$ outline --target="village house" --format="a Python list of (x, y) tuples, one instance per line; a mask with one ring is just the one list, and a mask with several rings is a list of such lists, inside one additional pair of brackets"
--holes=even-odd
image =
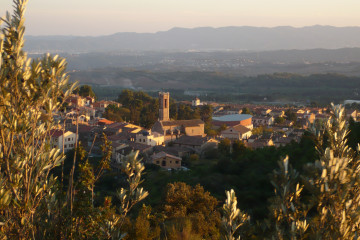
[(67, 98), (66, 101), (67, 102), (69, 106), (74, 107), (81, 107), (85, 105), (85, 99), (78, 95), (73, 94)]
[(84, 116), (84, 119), (85, 117), (86, 121), (89, 121), (95, 119), (95, 113), (96, 113), (95, 109), (90, 107), (84, 106), (79, 108), (79, 114)]
[(164, 135), (161, 134), (156, 132), (151, 132), (151, 130), (147, 131), (148, 130), (142, 130), (136, 134), (136, 138), (135, 142), (152, 146), (163, 145), (164, 145)]
[(251, 129), (241, 125), (237, 125), (235, 126), (229, 127), (221, 132), (220, 135), (221, 138), (227, 138), (231, 140), (244, 140), (249, 138), (252, 134)]
[(168, 169), (180, 169), (181, 167), (181, 162), (183, 160), (179, 157), (165, 153), (166, 152), (160, 152), (151, 156), (151, 163), (160, 166), (161, 168)]
[(270, 116), (256, 116), (252, 118), (252, 121), (253, 125), (257, 127), (258, 126), (270, 126), (274, 124), (274, 117)]
[(257, 139), (252, 142), (248, 142), (247, 141), (246, 146), (252, 149), (256, 149), (265, 147), (274, 146), (274, 143), (272, 139), (271, 138), (269, 139), (265, 139), (259, 138), (261, 139)]
[(58, 148), (62, 151), (64, 146), (64, 152), (67, 152), (75, 147), (76, 139), (77, 141), (76, 134), (70, 131), (64, 131), (60, 129), (58, 129), (50, 131), (51, 141), (52, 146), (55, 148), (57, 147)]
[(87, 145), (91, 146), (92, 141), (93, 143), (94, 135), (94, 130), (96, 127), (88, 125), (89, 124), (82, 124), (80, 122), (76, 128), (76, 125), (72, 125), (66, 128), (64, 128), (68, 131), (74, 132), (74, 133), (78, 132), (78, 140), (81, 141), (82, 144), (85, 148)]
[(114, 105), (118, 107), (121, 107), (122, 105), (120, 103), (112, 101), (106, 101), (102, 100), (102, 101), (95, 102), (92, 104), (93, 108), (94, 108), (98, 111), (102, 113), (104, 113), (106, 108), (110, 105)]
[(192, 149), (197, 153), (201, 154), (203, 151), (215, 148), (217, 148), (219, 141), (215, 139), (206, 137), (196, 136), (186, 136), (184, 135), (172, 142), (173, 145), (179, 147), (183, 147)]
[(204, 123), (202, 120), (198, 119), (193, 119), (195, 120), (185, 120), (163, 121), (158, 121), (154, 124), (152, 128), (152, 132), (157, 132), (165, 136), (164, 137), (165, 142), (168, 142), (179, 137), (180, 136), (184, 135), (193, 136), (205, 136), (204, 129)]
[(174, 145), (169, 146), (157, 145), (159, 146), (154, 146), (152, 149), (153, 153), (158, 153), (163, 151), (163, 152), (179, 157), (188, 157), (192, 154), (196, 153), (195, 150), (189, 148), (183, 147), (174, 146)]
[(141, 159), (147, 156), (152, 150), (152, 146), (137, 143), (133, 142), (128, 142), (126, 143), (116, 143), (112, 146), (116, 149), (114, 151), (114, 148), (112, 153), (113, 167), (116, 168), (120, 168), (126, 156), (127, 156), (132, 152), (139, 151), (139, 155)]
[(125, 150), (128, 146), (128, 145), (124, 143), (113, 142), (111, 143), (112, 147), (112, 153), (111, 158), (114, 163), (118, 164), (122, 164), (122, 161), (124, 157), (125, 156), (131, 152), (131, 149), (125, 152)]
[(131, 124), (124, 122), (114, 122), (114, 123), (107, 125), (106, 124), (103, 128), (103, 133), (104, 133), (110, 138), (108, 139), (113, 139), (110, 141), (114, 141), (114, 139), (118, 140), (122, 139), (122, 142), (134, 142), (136, 138), (136, 134), (143, 130), (142, 129), (141, 127), (133, 124)]

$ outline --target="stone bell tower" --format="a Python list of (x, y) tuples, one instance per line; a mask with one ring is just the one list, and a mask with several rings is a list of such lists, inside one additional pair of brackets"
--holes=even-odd
[(169, 115), (169, 107), (170, 101), (169, 103), (170, 98), (169, 96), (169, 92), (159, 92), (159, 120), (162, 121), (168, 121), (170, 120)]

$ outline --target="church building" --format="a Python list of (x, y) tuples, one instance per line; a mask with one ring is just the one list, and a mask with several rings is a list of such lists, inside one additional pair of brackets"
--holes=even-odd
[(164, 135), (165, 139), (165, 143), (176, 139), (180, 136), (184, 135), (191, 136), (198, 136), (205, 137), (204, 130), (204, 125), (205, 125), (203, 121), (199, 119), (187, 120), (170, 120), (169, 114), (170, 110), (170, 96), (168, 92), (159, 92), (159, 119), (152, 128), (152, 132), (157, 132)]

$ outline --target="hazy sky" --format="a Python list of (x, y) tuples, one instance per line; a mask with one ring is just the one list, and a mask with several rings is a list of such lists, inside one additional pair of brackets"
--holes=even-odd
[[(314, 25), (353, 26), (360, 26), (360, 0), (29, 0), (26, 16), (27, 35), (106, 35), (118, 32), (149, 32), (164, 31), (174, 27), (184, 27), (189, 28), (205, 26), (219, 27), (226, 26), (293, 26), (298, 27)], [(4, 16), (6, 10), (12, 10), (12, 0), (0, 0), (0, 15)]]

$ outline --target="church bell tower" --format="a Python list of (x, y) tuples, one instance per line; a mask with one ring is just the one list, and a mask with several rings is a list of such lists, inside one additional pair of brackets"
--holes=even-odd
[(159, 120), (162, 121), (168, 121), (170, 120), (169, 115), (169, 102), (170, 98), (169, 96), (169, 92), (159, 92)]

